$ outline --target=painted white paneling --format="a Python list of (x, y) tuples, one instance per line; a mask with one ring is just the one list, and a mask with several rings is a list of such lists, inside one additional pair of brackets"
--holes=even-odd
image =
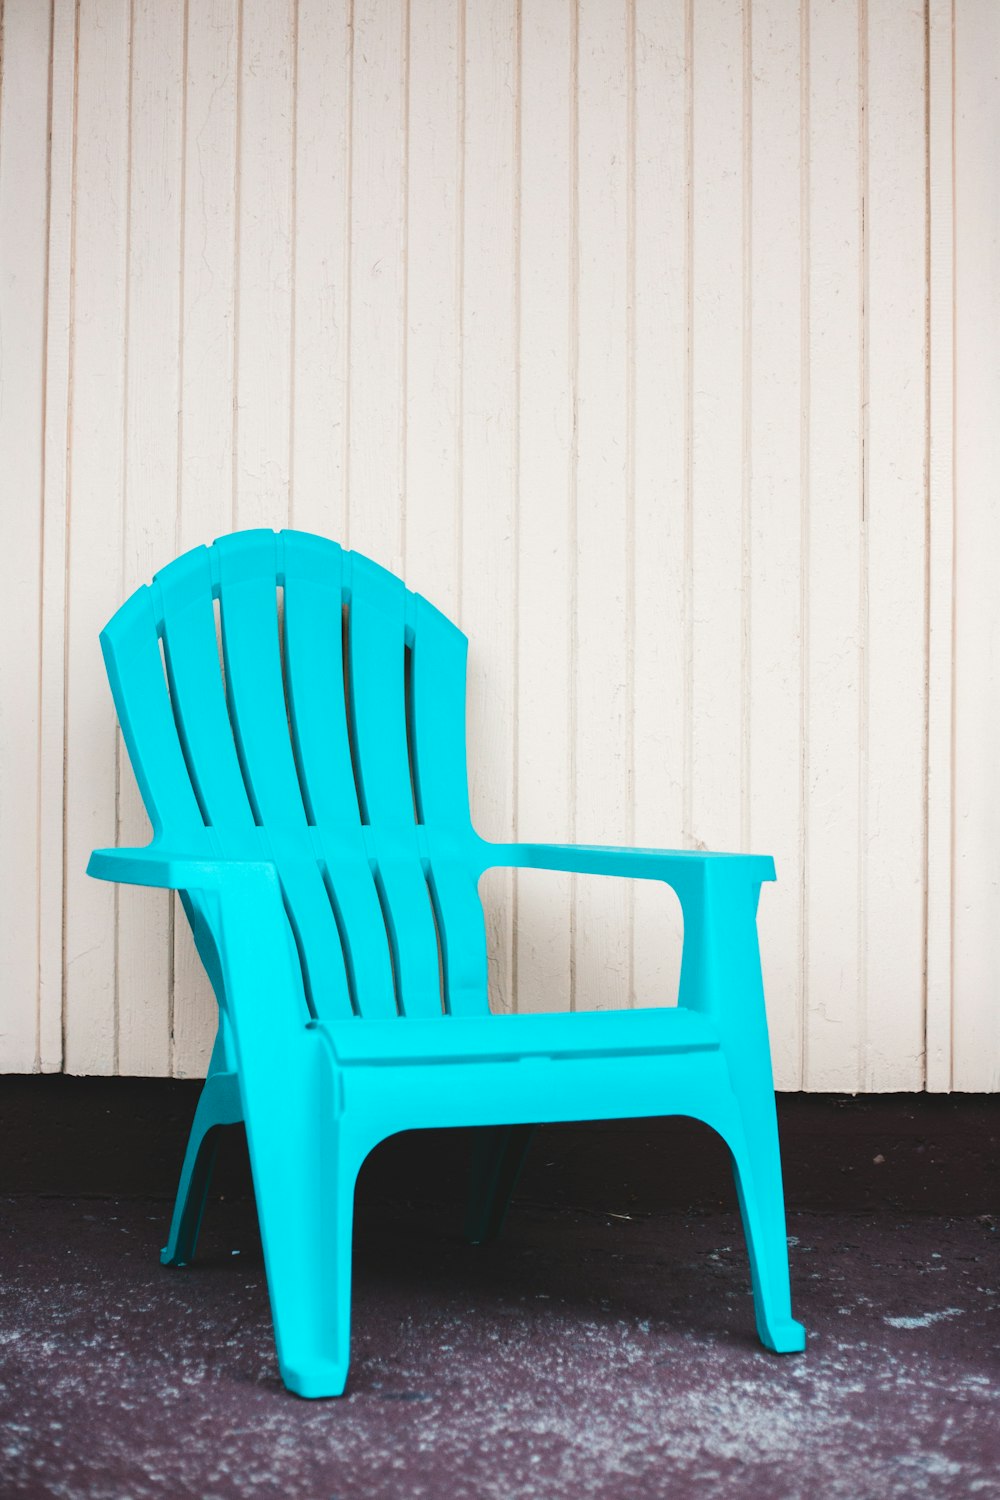
[[(69, 454), (70, 370), (72, 340), (73, 282), (72, 272), (74, 137), (78, 8), (74, 0), (54, 0), (52, 11), (51, 59), (49, 88), (48, 231), (45, 317), (46, 323), (44, 455), (41, 577), (41, 680), (39, 686), (39, 802), (38, 806), (39, 902), (38, 1006), (39, 1064), (42, 1072), (58, 1071), (63, 1063), (65, 888), (65, 687)], [(31, 993), (14, 997), (14, 1002), (31, 1008)], [(33, 108), (41, 109), (37, 92)], [(5, 1056), (3, 1066), (13, 1066)]]
[(457, 613), (460, 593), (461, 377), (463, 118), (465, 68), (464, 11), (457, 0), (440, 0), (436, 5), (411, 7), (408, 56), (407, 201), (406, 280), (405, 573), (408, 583), (452, 617)]
[[(179, 385), (180, 257), (182, 223), (184, 0), (136, 0), (132, 13), (128, 219), (125, 454), (124, 467), (123, 589), (128, 593), (141, 584), (176, 550)], [(170, 1073), (171, 968), (173, 897), (163, 890), (120, 889), (118, 915), (116, 1072), (158, 1076)], [(123, 744), (119, 743), (118, 844), (137, 846), (149, 842), (151, 831)]]
[[(234, 388), (236, 334), (237, 206), (237, 105), (241, 39), (239, 0), (212, 0), (188, 6), (185, 86), (183, 244), (180, 347), (179, 482), (177, 501), (178, 552), (188, 550), (232, 529), (235, 523)], [(172, 1072), (179, 1077), (196, 1076), (206, 1071), (215, 1030), (216, 1003), (198, 956), (179, 899), (175, 897), (172, 1030)]]
[(734, 0), (710, 0), (692, 7), (692, 172), (689, 359), (689, 412), (691, 536), (687, 558), (690, 573), (688, 762), (685, 768), (685, 837), (694, 848), (739, 850), (744, 835), (746, 666), (745, 606), (748, 596), (747, 583), (744, 402), (746, 341), (745, 224), (747, 187), (744, 154), (748, 18)]
[(998, 746), (1000, 742), (1000, 611), (998, 607), (997, 560), (1000, 555), (1000, 429), (997, 422), (1000, 363), (1000, 191), (996, 168), (996, 143), (1000, 135), (1000, 91), (996, 80), (1000, 55), (1000, 9), (984, 0), (971, 0), (956, 7), (954, 127), (955, 259), (954, 353), (955, 609), (954, 701), (954, 982), (952, 1087), (994, 1091), (1000, 1088), (1000, 810), (997, 793)]
[(953, 977), (951, 958), (953, 881), (952, 843), (954, 746), (953, 727), (954, 496), (954, 372), (952, 359), (954, 332), (954, 196), (953, 131), (954, 110), (952, 0), (932, 0), (928, 12), (928, 83), (931, 105), (928, 123), (929, 350), (928, 393), (928, 662), (927, 826), (926, 1083), (931, 1091), (951, 1088)]
[(64, 1066), (72, 1073), (114, 1072), (118, 1007), (117, 946), (118, 891), (86, 878), (84, 871), (91, 849), (115, 843), (118, 821), (117, 797), (119, 745), (98, 642), (99, 632), (123, 598), (124, 466), (126, 439), (126, 372), (129, 150), (130, 13), (114, 0), (81, 0), (79, 22), (74, 188), (72, 347), (70, 381), (66, 689)]
[[(633, 500), (631, 655), (632, 777), (629, 793), (629, 837), (638, 845), (669, 847), (680, 842), (683, 829), (687, 667), (686, 570), (688, 515), (685, 490), (688, 465), (686, 402), (691, 122), (687, 87), (689, 34), (683, 7), (665, 7), (656, 0), (637, 0), (632, 55), (634, 90), (632, 125), (634, 148), (629, 210), (634, 239), (630, 298), (630, 481)], [(679, 904), (668, 887), (641, 881), (633, 890), (632, 1003), (640, 1005), (675, 1002), (678, 990), (682, 933)]]
[[(632, 250), (628, 206), (631, 143), (628, 111), (629, 35), (619, 12), (598, 0), (582, 0), (578, 7), (578, 82), (576, 94), (577, 270), (575, 598), (575, 836), (581, 843), (616, 844), (627, 842), (630, 726), (628, 636), (630, 597), (629, 545), (631, 528), (627, 406), (630, 390), (627, 349), (629, 273)], [(630, 975), (628, 886), (622, 881), (577, 878), (574, 917), (574, 1008), (615, 1009), (629, 1004)]]
[[(517, 593), (515, 537), (518, 511), (516, 453), (517, 367), (517, 277), (516, 230), (519, 58), (515, 0), (484, 0), (466, 7), (464, 32), (461, 406), (462, 494), (459, 622), (470, 638), (469, 726), (471, 735), (470, 790), (473, 817), (482, 836), (508, 840), (514, 833), (516, 603)], [(489, 871), (481, 883), (490, 953), (490, 1004), (506, 1011), (513, 1006), (513, 881), (509, 871)]]
[(242, 0), (237, 108), (238, 150), (234, 477), (234, 525), (279, 528), (288, 524), (292, 382), (292, 182), (294, 155), (294, 11), (291, 0)]
[[(240, 525), (301, 525), (368, 552), (456, 616), (470, 635), (469, 756), (474, 813), (483, 834), (772, 851), (779, 883), (763, 892), (760, 919), (778, 1085), (822, 1090), (1000, 1088), (998, 601), (999, 208), (994, 158), (1000, 123), (997, 9), (986, 0), (931, 0), (907, 11), (888, 0), (485, 0), (417, 0), (396, 9), (365, 0), (5, 2), (0, 90), (0, 473), (2, 480), (0, 907), (7, 975), (0, 1048), (3, 1069), (199, 1074), (209, 1060), (215, 1007), (176, 902), (87, 882), (82, 869), (94, 844), (143, 840), (148, 829), (115, 728), (96, 637), (126, 593), (176, 553)], [(662, 1002), (676, 997), (680, 919), (664, 889), (497, 872), (484, 882), (494, 1006), (527, 1010)]]
[(0, 271), (0, 452), (5, 493), (0, 568), (0, 927), (6, 993), (29, 1001), (3, 1008), (0, 1041), (8, 1068), (29, 1073), (39, 1065), (38, 1009), (30, 1001), (39, 984), (40, 894), (38, 819), (41, 792), (39, 756), (40, 604), (44, 434), (45, 284), (47, 226), (46, 175), (48, 78), (51, 16), (31, 0), (17, 0), (4, 6), (0, 74)]
[[(521, 12), (519, 267), (518, 485), (517, 830), (523, 840), (568, 841), (573, 830), (573, 618), (575, 530), (576, 281), (570, 270), (575, 263), (575, 118), (572, 109), (576, 61), (576, 12), (570, 0), (523, 0)], [(529, 872), (517, 877), (516, 950), (518, 1008), (524, 1011), (570, 1008), (572, 896), (568, 875)]]
[(293, 330), (291, 409), (290, 523), (295, 527), (341, 537), (346, 529), (347, 416), (349, 175), (351, 44), (349, 0), (298, 0), (295, 93), (293, 240)]
[(745, 842), (752, 848), (767, 846), (776, 860), (777, 884), (765, 888), (758, 913), (776, 1084), (783, 1089), (801, 1088), (801, 1029), (803, 878), (802, 688), (803, 666), (803, 405), (800, 387), (803, 364), (805, 242), (803, 220), (803, 14), (782, 0), (762, 0), (754, 6), (746, 49), (750, 78), (745, 129), (751, 181), (745, 273), (748, 326), (745, 351), (745, 538), (748, 580), (744, 616), (748, 658), (746, 688)]
[(802, 576), (805, 603), (802, 708), (805, 737), (803, 801), (805, 956), (802, 992), (803, 1086), (811, 1090), (852, 1090), (860, 1085), (863, 1026), (861, 991), (861, 827), (863, 638), (862, 633), (862, 472), (863, 161), (859, 0), (835, 6), (812, 0), (807, 11), (806, 87), (806, 359), (801, 393), (807, 408), (803, 473), (804, 524)]
[(403, 528), (402, 500), (405, 481), (405, 285), (404, 258), (406, 238), (406, 9), (369, 0), (356, 0), (353, 10), (350, 241), (347, 465), (348, 473), (348, 509), (345, 542), (396, 572), (402, 566)]
[(926, 722), (926, 347), (927, 287), (925, 185), (925, 20), (918, 10), (901, 10), (894, 0), (868, 0), (865, 69), (867, 166), (865, 200), (864, 464), (865, 660), (862, 905), (864, 1049), (861, 1088), (897, 1091), (922, 1087), (924, 1073), (924, 814)]

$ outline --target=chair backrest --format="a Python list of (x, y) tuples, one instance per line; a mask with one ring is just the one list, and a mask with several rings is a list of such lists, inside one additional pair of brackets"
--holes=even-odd
[(101, 635), (102, 647), (125, 741), (157, 841), (176, 851), (273, 860), (278, 870), (308, 1007), (320, 1019), (486, 1013), (486, 946), (469, 807), (465, 739), (466, 638), (451, 622), (392, 575), (366, 558), (309, 533), (254, 530), (229, 535), (177, 558), (123, 604)]

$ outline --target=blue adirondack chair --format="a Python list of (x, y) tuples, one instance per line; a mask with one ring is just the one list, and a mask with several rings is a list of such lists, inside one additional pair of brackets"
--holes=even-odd
[[(88, 871), (97, 878), (177, 889), (220, 1006), (219, 1031), (188, 1144), (164, 1264), (183, 1265), (193, 1256), (220, 1125), (245, 1122), (282, 1378), (290, 1389), (310, 1398), (341, 1394), (348, 1372), (353, 1199), (357, 1173), (372, 1147), (395, 1132), (422, 1127), (481, 1126), (466, 1229), (474, 1241), (497, 1233), (532, 1127), (541, 1122), (679, 1114), (701, 1119), (720, 1133), (730, 1148), (749, 1250), (758, 1335), (776, 1353), (803, 1349), (804, 1331), (791, 1315), (782, 1182), (756, 923), (760, 882), (774, 878), (772, 860), (759, 856), (486, 842), (473, 829), (467, 791), (464, 635), (426, 601), (373, 562), (312, 534), (256, 530), (233, 534), (178, 558), (119, 608), (100, 638), (125, 741), (155, 833), (149, 848), (95, 850)], [(488, 1009), (486, 938), (477, 882), (495, 865), (664, 880), (681, 898), (685, 930), (679, 1006), (584, 1014), (494, 1015)]]

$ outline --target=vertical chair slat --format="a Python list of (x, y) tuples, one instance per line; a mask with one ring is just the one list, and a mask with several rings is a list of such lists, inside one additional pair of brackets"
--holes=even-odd
[(392, 942), (397, 996), (403, 1015), (432, 1015), (441, 1013), (440, 973), (437, 930), (417, 840), (406, 723), (405, 670), (406, 590), (400, 581), (366, 559), (352, 555), (350, 571), (349, 642), (349, 694), (354, 733), (356, 767), (364, 813), (371, 829), (386, 920)]
[(236, 743), (259, 822), (270, 830), (279, 830), (285, 839), (292, 839), (304, 852), (307, 848), (306, 817), (288, 727), (279, 635), (277, 595), (278, 581), (277, 536), (271, 531), (250, 531), (219, 539), (214, 548), (218, 561), (219, 586), (226, 681)]
[(405, 634), (406, 590), (401, 581), (364, 557), (350, 556), (349, 652), (350, 694), (357, 761), (356, 767), (367, 820), (372, 826), (412, 826), (416, 823), (411, 784), (405, 706)]
[(101, 635), (101, 644), (126, 746), (144, 803), (157, 835), (167, 828), (193, 838), (204, 837), (204, 822), (186, 765), (168, 692), (157, 631), (156, 613), (149, 587), (139, 588)]
[(476, 882), (466, 861), (444, 852), (432, 857), (429, 882), (437, 915), (442, 953), (445, 1008), (450, 1015), (486, 1014), (489, 1010), (486, 932), (483, 911)]
[(414, 639), (411, 670), (410, 734), (417, 802), (431, 858), (430, 881), (437, 915), (444, 965), (445, 1005), (450, 1014), (484, 1013), (488, 1010), (486, 933), (482, 906), (467, 850), (471, 830), (466, 753), (466, 682), (467, 640), (463, 633), (422, 597), (414, 596)]
[(287, 532), (282, 534), (285, 605), (285, 651), (292, 733), (297, 753), (299, 773), (312, 822), (323, 828), (343, 823), (361, 826), (347, 727), (343, 670), (343, 552), (337, 545), (306, 534)]
[(463, 633), (420, 595), (414, 596), (414, 641), (412, 657), (412, 738), (418, 800), (422, 821), (429, 826), (441, 826), (467, 834), (470, 824), (466, 745), (466, 674), (468, 641)]
[(330, 1020), (349, 1017), (353, 1011), (344, 951), (320, 870), (315, 859), (284, 859), (279, 856), (277, 863), (279, 875), (307, 987), (311, 1009), (318, 1018)]
[(345, 957), (350, 969), (353, 1000), (359, 1014), (368, 1019), (390, 1019), (398, 1014), (388, 939), (372, 872), (367, 858), (346, 847), (342, 838), (330, 840), (324, 837), (322, 843), (329, 895), (342, 934)]
[(235, 748), (222, 677), (213, 604), (211, 557), (207, 549), (199, 548), (182, 556), (155, 576), (154, 589), (158, 592), (171, 697), (189, 765), (207, 821), (226, 843), (227, 852), (255, 854), (254, 821)]
[(290, 736), (278, 622), (279, 538), (271, 531), (252, 531), (221, 539), (216, 545), (224, 654), (229, 703), (240, 760), (257, 816), (276, 855), (281, 882), (315, 1013), (320, 1017), (352, 1014), (345, 962), (340, 939), (311, 839)]
[(334, 904), (352, 976), (355, 1005), (364, 1017), (387, 1018), (397, 1013), (387, 936), (362, 833), (347, 727), (343, 665), (343, 554), (337, 545), (303, 533), (282, 533), (285, 601), (285, 654), (291, 724), (303, 791), (326, 868), (330, 899)]

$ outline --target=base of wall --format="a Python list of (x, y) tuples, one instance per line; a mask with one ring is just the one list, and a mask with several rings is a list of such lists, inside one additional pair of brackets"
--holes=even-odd
[[(779, 1094), (779, 1112), (788, 1207), (800, 1210), (857, 1210), (880, 1207), (954, 1215), (997, 1213), (1000, 1172), (1000, 1095), (913, 1095), (842, 1096)], [(171, 1198), (201, 1082), (155, 1079), (7, 1075), (0, 1078), (0, 1128), (5, 1145), (0, 1162), (0, 1194)], [(709, 1211), (734, 1202), (726, 1150), (711, 1130), (687, 1119), (663, 1119), (544, 1127), (536, 1141), (518, 1188), (518, 1200), (608, 1213), (641, 1215), (679, 1209)], [(367, 1197), (433, 1202), (459, 1200), (463, 1194), (470, 1149), (470, 1131), (413, 1132), (388, 1141), (371, 1156), (362, 1173), (360, 1192)], [(247, 1197), (251, 1191), (244, 1136), (241, 1128), (225, 1131), (213, 1188), (218, 1197)]]

